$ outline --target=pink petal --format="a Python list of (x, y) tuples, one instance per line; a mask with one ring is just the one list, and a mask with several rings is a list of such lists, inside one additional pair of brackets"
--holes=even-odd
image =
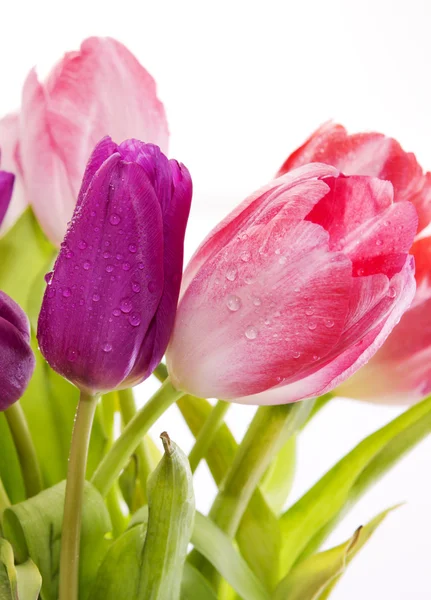
[(0, 143), (1, 163), (2, 169), (10, 172), (15, 175), (15, 181), (12, 200), (1, 226), (1, 231), (7, 230), (17, 219), (22, 213), (27, 205), (27, 202), (23, 187), (22, 174), (19, 161), (19, 149), (18, 145), (19, 125), (19, 117), (15, 114), (11, 114), (0, 120)]

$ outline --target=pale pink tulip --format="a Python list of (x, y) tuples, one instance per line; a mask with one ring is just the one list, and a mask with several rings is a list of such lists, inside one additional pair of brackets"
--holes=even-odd
[(277, 404), (291, 402), (324, 393), (334, 388), (365, 364), (382, 344), (413, 298), (415, 288), (413, 259), (408, 255), (417, 227), (416, 211), (410, 202), (393, 203), (393, 185), (375, 178), (341, 176), (335, 168), (320, 164), (310, 164), (276, 179), (247, 199), (212, 231), (193, 257), (185, 272), (175, 326), (168, 352), (168, 366), (174, 385), (199, 396), (216, 397), (254, 404)]
[(15, 203), (23, 205), (23, 196), (32, 207), (47, 236), (57, 245), (61, 242), (74, 209), (86, 164), (94, 146), (107, 134), (114, 139), (136, 138), (159, 145), (166, 153), (168, 141), (168, 131), (164, 108), (158, 99), (154, 80), (129, 51), (121, 43), (109, 38), (90, 38), (84, 41), (79, 51), (67, 53), (52, 71), (44, 83), (39, 82), (35, 69), (30, 72), (24, 85), (21, 109), (18, 117), (13, 115), (0, 122), (0, 145), (5, 153), (4, 167), (14, 172), (19, 180), (17, 198), (12, 201), (12, 212), (16, 214)]
[(378, 133), (365, 133), (349, 135), (343, 126), (329, 123), (319, 129), (297, 150), (288, 158), (280, 170), (280, 175), (311, 161), (320, 161), (334, 166), (349, 175), (357, 174), (374, 176), (391, 181), (394, 187), (394, 201), (409, 200), (416, 206), (419, 219), (419, 232), (411, 251), (415, 259), (417, 291), (412, 304), (383, 346), (365, 366), (339, 388), (339, 395), (378, 402), (399, 403), (413, 403), (431, 393), (431, 238), (427, 232), (431, 217), (431, 173), (424, 173), (413, 154), (405, 152), (397, 141)]

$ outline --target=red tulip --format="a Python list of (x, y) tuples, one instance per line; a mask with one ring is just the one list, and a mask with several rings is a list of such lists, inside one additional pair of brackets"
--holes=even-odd
[(396, 140), (377, 133), (365, 133), (349, 135), (341, 125), (327, 124), (318, 130), (297, 150), (288, 158), (280, 170), (280, 175), (307, 162), (318, 160), (334, 166), (349, 175), (357, 174), (374, 176), (391, 181), (394, 187), (394, 201), (410, 200), (415, 206), (419, 217), (419, 233), (411, 249), (415, 259), (417, 291), (413, 303), (385, 343), (368, 364), (340, 387), (340, 394), (354, 398), (393, 403), (412, 403), (431, 393), (431, 239), (424, 230), (429, 225), (431, 218), (431, 172), (424, 173), (413, 154), (405, 152)]
[(412, 300), (415, 289), (413, 259), (408, 255), (417, 227), (416, 211), (410, 202), (393, 203), (393, 186), (376, 178), (341, 176), (334, 167), (312, 163), (276, 179), (247, 199), (211, 232), (192, 259), (186, 270), (173, 334), (168, 351), (168, 366), (174, 385), (196, 395), (229, 399), (246, 403), (269, 404), (287, 403), (324, 393), (334, 388), (365, 364), (382, 344)]
[(88, 157), (101, 138), (108, 135), (115, 139), (139, 138), (156, 144), (167, 152), (168, 131), (164, 108), (158, 99), (154, 80), (129, 51), (121, 43), (109, 38), (90, 38), (84, 41), (79, 51), (67, 53), (52, 71), (45, 83), (40, 83), (34, 69), (30, 72), (24, 85), (20, 115), (9, 115), (0, 122), (0, 145), (4, 151), (4, 167), (18, 175), (18, 186), (14, 194), (11, 210), (15, 216), (25, 202), (30, 203), (47, 236), (57, 245), (61, 242), (74, 209)]

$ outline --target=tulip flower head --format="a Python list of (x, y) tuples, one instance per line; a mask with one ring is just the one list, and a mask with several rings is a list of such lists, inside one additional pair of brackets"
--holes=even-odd
[(42, 353), (52, 367), (82, 390), (92, 394), (132, 386), (149, 376), (164, 354), (173, 325), (181, 280), (184, 236), (191, 202), (192, 186), (188, 170), (174, 160), (168, 160), (157, 146), (134, 140), (127, 140), (118, 146), (109, 138), (104, 138), (96, 147), (88, 163), (74, 214), (46, 289), (38, 324), (38, 339)]
[(247, 199), (211, 232), (195, 254), (185, 272), (175, 326), (168, 352), (168, 367), (173, 383), (181, 389), (203, 397), (216, 397), (254, 404), (275, 404), (291, 402), (328, 392), (361, 367), (379, 348), (412, 300), (415, 288), (413, 259), (408, 255), (417, 227), (417, 213), (410, 202), (393, 202), (393, 189), (391, 183), (368, 177), (343, 177), (335, 168), (320, 164), (309, 164), (276, 179)]
[(14, 182), (14, 176), (10, 173), (0, 170), (0, 225), (1, 225), (6, 214), (11, 199)]
[(0, 291), (0, 411), (4, 411), (22, 396), (29, 382), (35, 366), (35, 358), (30, 346), (30, 331), (28, 319), (20, 307), (5, 293)]
[(397, 141), (378, 133), (348, 134), (342, 125), (329, 123), (321, 127), (297, 150), (285, 162), (278, 173), (282, 174), (315, 160), (332, 165), (347, 175), (370, 175), (391, 181), (394, 187), (394, 198), (396, 202), (411, 201), (417, 210), (419, 221), (418, 234), (410, 251), (415, 260), (417, 292), (411, 306), (382, 347), (368, 363), (338, 389), (340, 395), (377, 402), (398, 403), (413, 403), (431, 393), (431, 240), (428, 227), (431, 220), (431, 172), (424, 173), (413, 154), (404, 151)]
[(111, 38), (90, 37), (83, 42), (79, 51), (68, 52), (51, 72), (45, 82), (40, 82), (34, 69), (30, 72), (24, 85), (19, 115), (9, 115), (0, 122), (0, 144), (5, 152), (5, 167), (18, 176), (18, 189), (12, 208), (15, 213), (29, 202), (45, 233), (54, 244), (59, 245), (63, 238), (74, 209), (88, 157), (99, 140), (107, 134), (122, 141), (133, 136), (157, 144), (166, 153), (168, 142), (168, 130), (164, 107), (157, 97), (155, 81), (125, 46)]

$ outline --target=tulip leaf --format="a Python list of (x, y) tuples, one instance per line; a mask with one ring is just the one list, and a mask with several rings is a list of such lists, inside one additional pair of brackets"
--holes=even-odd
[[(237, 533), (237, 540), (241, 553), (258, 578), (271, 588), (276, 584), (278, 575), (278, 564), (281, 541), (279, 524), (275, 515), (268, 505), (262, 493), (257, 489), (254, 493), (244, 514)], [(234, 459), (238, 445), (227, 425), (223, 423), (219, 428), (205, 457), (207, 463), (217, 485), (220, 485)], [(192, 433), (196, 437), (212, 410), (211, 404), (206, 400), (191, 396), (185, 396), (176, 403)]]
[(260, 485), (260, 489), (268, 504), (276, 515), (280, 514), (283, 509), (292, 487), (295, 473), (296, 459), (296, 435), (289, 438), (271, 464)]
[[(41, 592), (41, 600), (57, 600), (58, 594), (59, 560), (65, 488), (65, 481), (30, 499), (6, 509), (3, 514), (2, 527), (5, 538), (12, 544), (16, 561), (21, 564), (31, 558), (39, 570), (43, 580)], [(87, 482), (84, 491), (80, 570), (80, 599), (85, 600), (89, 597), (90, 582), (92, 583), (110, 543), (105, 537), (111, 530), (110, 518), (103, 499), (91, 484)]]
[(390, 508), (377, 516), (365, 526), (357, 529), (351, 538), (344, 543), (331, 549), (310, 556), (296, 565), (277, 587), (273, 600), (326, 600), (335, 585), (345, 570), (348, 564), (365, 544), (387, 515), (394, 508)]
[(199, 553), (203, 555), (217, 570), (221, 575), (244, 600), (261, 600), (268, 599), (269, 595), (263, 584), (250, 569), (245, 561), (235, 549), (229, 537), (220, 529), (211, 520), (200, 513), (196, 512), (195, 519), (195, 524), (191, 540), (191, 542)]
[(184, 567), (183, 576), (181, 584), (181, 600), (217, 600), (217, 595), (205, 577), (195, 568), (191, 564), (186, 562)]
[[(309, 491), (284, 513), (280, 520), (283, 534), (283, 543), (281, 555), (281, 575), (286, 575), (297, 561), (304, 558), (308, 553), (314, 550), (316, 537), (320, 543), (323, 538), (322, 531), (326, 533), (326, 527), (333, 524), (342, 512), (358, 494), (362, 494), (372, 481), (396, 461), (397, 457), (402, 455), (405, 449), (431, 431), (431, 397), (408, 409), (398, 417), (360, 442), (349, 454), (342, 459), (315, 484)], [(409, 429), (414, 426), (413, 434)], [(391, 446), (394, 441), (395, 447)]]
[(26, 495), (19, 459), (17, 453), (11, 433), (4, 413), (0, 413), (0, 478), (12, 504), (23, 501)]
[(0, 596), (1, 600), (36, 600), (38, 599), (42, 581), (41, 576), (35, 564), (30, 559), (20, 566), (15, 566), (14, 561), (13, 549), (10, 543), (6, 540), (0, 538)]

